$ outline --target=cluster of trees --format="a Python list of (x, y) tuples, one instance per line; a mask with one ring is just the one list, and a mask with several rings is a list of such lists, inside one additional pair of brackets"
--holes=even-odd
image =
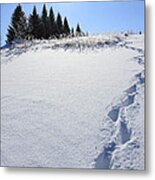
[(48, 39), (65, 37), (70, 36), (78, 36), (84, 34), (81, 30), (80, 26), (78, 23), (76, 29), (74, 32), (74, 28), (70, 28), (68, 21), (66, 16), (63, 21), (60, 13), (58, 13), (56, 19), (52, 8), (53, 7), (50, 8), (49, 15), (48, 14), (45, 3), (43, 6), (42, 13), (40, 16), (37, 12), (37, 10), (35, 6), (34, 6), (32, 14), (30, 14), (28, 18), (26, 16), (20, 4), (15, 8), (15, 9), (12, 15), (11, 24), (8, 28), (7, 40), (6, 41), (7, 43), (11, 43), (14, 41), (18, 40), (22, 40), (29, 39), (27, 40), (34, 39)]

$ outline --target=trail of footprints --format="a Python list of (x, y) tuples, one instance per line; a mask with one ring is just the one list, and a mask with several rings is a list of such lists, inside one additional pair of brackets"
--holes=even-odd
[[(112, 107), (112, 109), (108, 112), (107, 116), (118, 128), (114, 134), (109, 142), (104, 148), (103, 150), (95, 160), (95, 168), (104, 169), (110, 169), (111, 167), (111, 162), (113, 153), (122, 143), (122, 145), (130, 141), (132, 133), (132, 127), (131, 129), (128, 125), (128, 122), (126, 121), (126, 117), (124, 113), (124, 109), (128, 107), (133, 104), (134, 104), (136, 94), (138, 94), (137, 89), (138, 86), (144, 84), (145, 80), (144, 73), (144, 71), (141, 72), (135, 75), (136, 81), (136, 83), (135, 83), (125, 91), (125, 95), (126, 94), (122, 101), (117, 105)], [(138, 56), (138, 58), (143, 58), (142, 56)], [(119, 135), (119, 139), (118, 141), (118, 137)]]

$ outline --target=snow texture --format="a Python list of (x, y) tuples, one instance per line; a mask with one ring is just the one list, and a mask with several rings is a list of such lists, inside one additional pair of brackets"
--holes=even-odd
[(5, 47), (1, 49), (1, 118), (1, 166), (30, 167), (79, 168), (125, 169), (144, 170), (144, 85), (145, 81), (144, 66), (144, 35), (130, 35), (126, 37), (122, 34), (106, 34), (104, 35), (92, 36), (58, 40), (46, 40), (27, 42), (9, 47)]

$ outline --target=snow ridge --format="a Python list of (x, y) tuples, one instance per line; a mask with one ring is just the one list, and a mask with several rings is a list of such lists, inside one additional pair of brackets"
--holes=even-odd
[(48, 49), (53, 50), (62, 50), (71, 52), (76, 51), (82, 53), (86, 51), (98, 50), (109, 47), (119, 47), (119, 43), (120, 45), (122, 43), (124, 38), (123, 35), (118, 35), (112, 34), (114, 35), (98, 35), (87, 37), (78, 37), (65, 39), (55, 40), (37, 40), (27, 41), (8, 46), (4, 46), (4, 48), (1, 48), (2, 59), (1, 63), (3, 64), (4, 63), (11, 62), (14, 57), (17, 57), (25, 53), (33, 51), (34, 52), (35, 52)]

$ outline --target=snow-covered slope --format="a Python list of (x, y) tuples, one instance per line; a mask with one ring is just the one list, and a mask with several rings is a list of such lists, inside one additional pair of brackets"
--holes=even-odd
[(144, 64), (144, 39), (143, 35), (131, 35), (128, 37), (118, 34), (111, 35), (103, 35), (88, 37), (74, 38), (66, 40), (57, 40), (28, 42), (10, 49), (2, 49), (1, 54), (1, 104), (2, 108), (1, 123), (1, 166), (41, 167), (94, 168), (129, 169), (144, 169)]

